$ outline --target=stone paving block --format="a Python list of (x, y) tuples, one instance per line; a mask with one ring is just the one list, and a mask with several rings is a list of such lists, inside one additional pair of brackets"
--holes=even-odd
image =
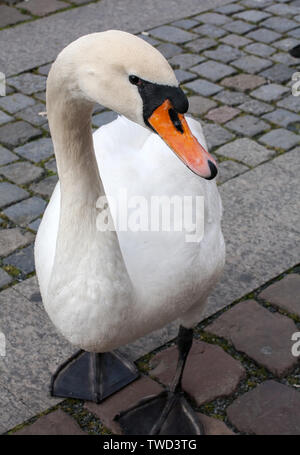
[(199, 23), (196, 20), (192, 19), (183, 19), (181, 20), (180, 20), (173, 22), (172, 23), (173, 26), (182, 28), (186, 29), (190, 29)]
[(249, 170), (250, 169), (246, 166), (240, 163), (231, 160), (228, 160), (224, 161), (220, 162), (222, 163), (218, 163), (218, 170), (217, 181), (220, 185), (221, 184)]
[(291, 20), (286, 18), (278, 17), (271, 17), (262, 22), (261, 25), (275, 31), (280, 33), (284, 33), (292, 29), (297, 27), (297, 22)]
[(233, 15), (234, 18), (236, 18), (244, 20), (247, 22), (250, 22), (257, 23), (264, 19), (268, 18), (271, 14), (264, 11), (254, 10), (248, 10), (246, 11), (240, 12), (236, 14)]
[(295, 71), (294, 69), (290, 68), (285, 65), (278, 63), (260, 73), (260, 75), (273, 82), (283, 83), (291, 80), (292, 76)]
[(136, 35), (153, 46), (156, 46), (161, 42), (148, 35), (148, 32), (146, 32)]
[(227, 414), (230, 421), (242, 432), (260, 435), (300, 435), (300, 429), (299, 423), (300, 417), (300, 395), (296, 390), (292, 388), (272, 380), (269, 380), (259, 385), (254, 389), (238, 398), (227, 408)]
[(236, 34), (244, 34), (252, 30), (255, 26), (245, 22), (241, 20), (235, 20), (228, 23), (223, 26), (228, 32)]
[(204, 428), (204, 431), (205, 435), (234, 435), (234, 433), (227, 427), (225, 423), (220, 420), (215, 418), (209, 417), (207, 415), (199, 413), (196, 413), (198, 417)]
[(86, 434), (79, 426), (76, 420), (60, 409), (56, 410), (38, 418), (35, 422), (13, 433), (13, 435), (84, 435)]
[(28, 227), (34, 231), (36, 231), (36, 233), (38, 229), (41, 222), (41, 218), (38, 218), (38, 219), (28, 224)]
[(37, 100), (41, 101), (46, 102), (46, 92), (44, 91), (36, 93), (35, 92), (34, 96)]
[(108, 428), (115, 433), (119, 434), (123, 433), (118, 423), (113, 420), (113, 419), (118, 413), (127, 409), (134, 405), (142, 399), (148, 396), (159, 394), (163, 389), (160, 385), (146, 376), (142, 376), (124, 388), (108, 398), (99, 404), (88, 402), (84, 403), (86, 408), (100, 419), (104, 426)]
[[(1, 268), (0, 269), (0, 288), (10, 283), (13, 279), (6, 271)], [(0, 413), (1, 418), (2, 417), (2, 413)], [(0, 423), (0, 429), (1, 427), (1, 421)], [(0, 393), (0, 398), (1, 396), (1, 391)]]
[(168, 59), (172, 57), (181, 53), (182, 52), (182, 48), (174, 44), (170, 43), (163, 43), (158, 46), (157, 47), (158, 50)]
[(28, 72), (17, 76), (11, 77), (7, 79), (7, 83), (15, 88), (19, 91), (27, 95), (31, 95), (32, 94), (40, 91), (45, 90), (46, 84), (46, 77)]
[(209, 98), (198, 95), (199, 96), (191, 96), (188, 98), (189, 104), (189, 108), (188, 112), (193, 113), (191, 114), (201, 115), (205, 113), (209, 110), (213, 108), (218, 104)]
[(28, 407), (16, 396), (10, 392), (7, 388), (5, 384), (0, 384), (0, 400), (1, 404), (0, 411), (0, 432), (1, 434), (16, 426), (17, 425), (22, 423), (27, 420), (32, 416)]
[(19, 157), (5, 148), (0, 145), (0, 166), (10, 163), (19, 159)]
[(197, 52), (201, 52), (217, 45), (217, 43), (214, 39), (210, 38), (200, 38), (198, 39), (197, 39), (188, 43), (187, 43), (186, 47), (190, 48), (192, 51)]
[(19, 22), (25, 21), (31, 18), (30, 16), (25, 14), (21, 14), (17, 9), (4, 5), (0, 5), (0, 28), (5, 27), (9, 25), (15, 24)]
[(98, 114), (92, 117), (92, 124), (98, 127), (99, 127), (106, 124), (111, 122), (117, 118), (118, 116), (118, 114), (112, 111), (107, 111)]
[(263, 57), (267, 57), (273, 54), (277, 51), (276, 50), (270, 46), (262, 43), (254, 43), (247, 45), (245, 48), (246, 51), (252, 54)]
[(29, 107), (24, 110), (18, 112), (16, 116), (19, 118), (24, 120), (34, 125), (35, 126), (39, 126), (44, 125), (48, 121), (46, 115), (40, 115), (40, 114), (45, 112), (46, 111), (46, 107), (44, 104), (38, 103), (36, 105), (32, 106)]
[(4, 210), (3, 209), (4, 214), (17, 224), (21, 226), (25, 226), (43, 213), (46, 205), (45, 201), (38, 197), (34, 196), (26, 200), (13, 205)]
[(192, 82), (185, 84), (185, 86), (195, 92), (200, 94), (204, 96), (209, 96), (213, 95), (222, 90), (222, 86), (221, 88), (220, 86), (210, 82), (203, 79), (199, 79)]
[(273, 101), (277, 100), (282, 97), (285, 93), (289, 92), (289, 88), (283, 86), (278, 84), (267, 84), (262, 86), (251, 92), (251, 95), (255, 97), (264, 101)]
[(194, 18), (201, 22), (206, 24), (210, 24), (220, 26), (230, 21), (230, 19), (225, 15), (216, 13), (212, 13), (208, 12), (209, 13), (204, 13), (197, 16)]
[(291, 335), (298, 330), (293, 321), (287, 317), (277, 313), (272, 313), (253, 300), (246, 300), (236, 305), (224, 313), (212, 323), (207, 326), (205, 330), (230, 341), (238, 351), (242, 352), (259, 364), (263, 366), (277, 376), (282, 377), (292, 370), (297, 363), (297, 359), (291, 354)]
[(256, 142), (252, 140), (245, 138), (241, 138), (229, 143), (224, 145), (215, 151), (219, 155), (229, 158), (238, 160), (249, 166), (256, 166), (261, 163), (273, 157), (276, 153), (275, 151), (267, 149)]
[(218, 125), (209, 123), (203, 123), (203, 127), (204, 135), (205, 136), (208, 147), (209, 148), (215, 147), (223, 144), (233, 139), (234, 135), (230, 133), (230, 132)]
[(0, 127), (0, 142), (5, 146), (11, 147), (15, 147), (24, 143), (31, 139), (32, 139), (41, 135), (41, 131), (26, 122), (22, 121), (16, 121), (18, 122), (10, 123), (6, 124)]
[(33, 244), (17, 251), (9, 256), (3, 260), (3, 264), (6, 265), (11, 265), (17, 268), (23, 272), (25, 274), (31, 273), (35, 270), (34, 253), (34, 249)]
[(42, 138), (35, 141), (32, 141), (22, 146), (15, 149), (14, 151), (23, 158), (28, 159), (36, 163), (40, 161), (48, 158), (54, 154), (52, 142), (51, 138)]
[(216, 12), (223, 14), (230, 15), (239, 11), (241, 11), (245, 9), (239, 4), (231, 3), (233, 4), (228, 4), (215, 9)]
[(246, 37), (254, 40), (269, 44), (276, 40), (280, 38), (281, 36), (280, 34), (272, 30), (267, 29), (261, 26), (258, 29), (247, 34)]
[(19, 162), (17, 163), (11, 164), (4, 166), (0, 168), (0, 174), (4, 175), (8, 179), (19, 185), (25, 184), (30, 182), (42, 176), (44, 172), (41, 167), (34, 166), (28, 162)]
[(31, 302), (35, 305), (39, 307), (43, 312), (44, 310), (38, 282), (36, 275), (32, 276), (32, 277), (22, 281), (13, 286), (13, 289)]
[(227, 127), (243, 136), (254, 136), (270, 128), (270, 127), (267, 123), (260, 119), (251, 115), (243, 115), (232, 120), (226, 123), (226, 127)]
[(252, 55), (248, 55), (240, 58), (231, 63), (233, 64), (232, 65), (247, 73), (251, 73), (252, 74), (257, 73), (268, 67), (272, 65), (272, 62), (266, 59)]
[(56, 162), (55, 158), (53, 158), (51, 159), (44, 164), (45, 168), (55, 173), (57, 173), (57, 169)]
[(205, 60), (205, 58), (201, 56), (196, 55), (194, 54), (187, 53), (183, 54), (177, 55), (170, 59), (169, 58), (169, 63), (173, 66), (179, 66), (181, 70), (182, 69), (188, 69), (192, 67), (198, 63), (200, 63)]
[[(230, 356), (218, 346), (203, 342), (194, 340), (191, 350), (188, 357), (182, 380), (183, 389), (194, 399), (198, 406), (211, 401), (219, 397), (227, 396), (233, 393), (236, 389), (240, 381), (245, 375), (245, 371), (241, 364)], [(167, 386), (171, 381), (175, 372), (178, 354), (177, 347), (175, 346), (160, 352), (153, 357), (150, 362), (150, 375), (160, 379), (158, 380)]]
[(257, 115), (261, 115), (271, 111), (275, 108), (271, 105), (254, 99), (250, 99), (252, 100), (247, 101), (237, 107), (240, 109), (251, 114)]
[(214, 38), (218, 38), (223, 36), (227, 33), (219, 27), (216, 26), (211, 24), (203, 24), (205, 25), (201, 25), (193, 29), (193, 32), (195, 32), (201, 35), (208, 36)]
[(50, 64), (46, 64), (39, 67), (38, 70), (39, 73), (44, 76), (48, 76), (49, 71), (52, 65), (52, 63), (48, 63)]
[(191, 33), (172, 26), (164, 25), (159, 27), (158, 27), (149, 31), (150, 35), (162, 40), (171, 42), (177, 44), (181, 44), (192, 40), (197, 38), (197, 35)]
[(21, 200), (29, 196), (29, 193), (23, 189), (13, 184), (6, 182), (0, 182), (0, 207), (4, 207), (13, 203)]
[(223, 103), (223, 104), (232, 106), (240, 104), (247, 101), (251, 100), (251, 98), (243, 93), (235, 91), (227, 90), (223, 90), (215, 95), (214, 98), (215, 99)]
[(224, 77), (228, 76), (236, 72), (233, 68), (229, 66), (222, 63), (217, 62), (210, 60), (208, 60), (208, 61), (201, 63), (193, 68), (193, 70), (201, 76), (215, 82), (219, 80)]
[[(284, 109), (277, 109), (272, 112), (265, 115), (262, 117), (271, 122), (281, 126), (286, 127), (290, 124), (295, 122), (300, 123), (300, 115), (291, 112)], [(300, 137), (299, 140), (300, 142)]]
[(295, 29), (294, 29), (288, 32), (287, 31), (287, 35), (291, 36), (295, 38), (300, 38), (300, 27)]
[(230, 34), (220, 40), (222, 42), (231, 46), (238, 47), (236, 48), (242, 47), (252, 42), (251, 41), (251, 40), (245, 37), (234, 34)]
[(69, 4), (62, 1), (54, 0), (47, 0), (47, 3), (43, 0), (28, 0), (22, 2), (18, 4), (18, 8), (19, 7), (28, 11), (33, 15), (38, 16), (43, 16), (47, 14), (51, 13), (70, 6)]
[(292, 132), (283, 128), (274, 129), (260, 137), (259, 140), (261, 142), (272, 147), (282, 148), (280, 149), (288, 150), (295, 146), (299, 144), (300, 137)]
[(20, 93), (15, 93), (2, 98), (0, 98), (0, 108), (4, 109), (6, 111), (11, 114), (14, 114), (22, 109), (24, 109), (29, 106), (34, 104), (35, 103), (33, 99), (31, 97), (24, 95)]
[(209, 51), (205, 51), (204, 54), (205, 56), (214, 60), (219, 60), (223, 62), (224, 63), (228, 63), (246, 54), (243, 52), (236, 48), (230, 46), (224, 45), (219, 45), (216, 49)]
[(300, 13), (298, 8), (291, 5), (279, 4), (277, 4), (275, 5), (270, 6), (265, 10), (273, 14), (277, 15), (290, 16), (294, 16)]
[(178, 82), (180, 83), (178, 84), (182, 84), (188, 81), (195, 79), (197, 76), (193, 73), (180, 69), (176, 69), (174, 72)]
[(40, 194), (43, 196), (50, 198), (51, 195), (55, 187), (58, 180), (57, 174), (53, 176), (50, 176), (44, 179), (37, 183), (31, 184), (30, 189), (36, 193)]
[(300, 275), (293, 273), (287, 275), (282, 279), (276, 282), (269, 286), (260, 293), (259, 297), (276, 306), (293, 314), (300, 316)]
[(241, 112), (239, 111), (241, 110), (228, 106), (223, 106), (218, 108), (210, 110), (206, 117), (209, 120), (215, 121), (217, 123), (224, 123), (232, 119)]
[(291, 110), (297, 113), (300, 112), (300, 96), (296, 97), (292, 95), (286, 97), (276, 103), (280, 107), (287, 108), (285, 109)]
[(0, 256), (6, 256), (12, 253), (18, 248), (26, 246), (34, 240), (33, 234), (26, 232), (23, 233), (19, 228), (12, 228), (10, 229), (4, 229), (0, 231)]
[(286, 38), (281, 40), (280, 40), (273, 43), (273, 47), (274, 46), (281, 50), (286, 51), (290, 50), (291, 49), (295, 46), (298, 45), (298, 40), (294, 38)]
[(293, 65), (294, 65), (297, 63), (297, 59), (293, 57), (289, 54), (285, 52), (279, 52), (277, 53), (272, 55), (271, 59), (278, 63), (281, 63), (288, 66)]
[(13, 120), (13, 117), (12, 117), (8, 115), (2, 111), (0, 111), (0, 125), (2, 125), (6, 123), (8, 123), (8, 122)]
[(244, 91), (248, 90), (252, 90), (257, 87), (265, 83), (265, 79), (260, 76), (249, 74), (239, 74), (239, 75), (231, 77), (226, 78), (222, 81), (222, 85), (239, 90)]

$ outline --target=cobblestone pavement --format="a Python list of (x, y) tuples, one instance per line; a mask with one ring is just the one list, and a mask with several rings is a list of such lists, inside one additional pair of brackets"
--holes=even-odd
[[(189, 97), (191, 114), (201, 120), (210, 149), (219, 161), (219, 185), (251, 175), (259, 175), (260, 166), (297, 155), (300, 151), (300, 97), (291, 95), (292, 76), (299, 68), (298, 62), (286, 52), (300, 41), (300, 1), (242, 0), (145, 31), (139, 35), (159, 49), (168, 59), (174, 68), (178, 79)], [(298, 358), (291, 353), (292, 334), (300, 330), (300, 268), (293, 267), (270, 281), (266, 278), (263, 285), (254, 291), (201, 322), (195, 332), (195, 341), (184, 378), (184, 388), (188, 392), (208, 434), (248, 433), (253, 434), (300, 434), (300, 372)], [(0, 98), (0, 288), (0, 315), (12, 310), (7, 301), (13, 297), (30, 322), (34, 316), (32, 309), (38, 314), (42, 337), (42, 322), (46, 324), (34, 275), (33, 242), (42, 215), (57, 180), (57, 173), (47, 121), (45, 101), (45, 84), (50, 63), (7, 78), (7, 94)], [(3, 388), (0, 393), (4, 407), (0, 408), (0, 430), (26, 434), (70, 434), (120, 432), (119, 427), (111, 420), (117, 412), (131, 405), (147, 393), (156, 393), (169, 381), (175, 362), (176, 350), (171, 342), (136, 361), (143, 377), (99, 405), (70, 400), (54, 405), (40, 416), (31, 417), (40, 412), (40, 404), (29, 409), (21, 401), (13, 403), (18, 396), (18, 383), (14, 384), (12, 393), (5, 385), (5, 376), (0, 381)], [(26, 2), (7, 1), (0, 5), (0, 28), (86, 3), (86, 0), (60, 1), (30, 0)], [(93, 117), (93, 126), (97, 128), (115, 118), (115, 114), (97, 105)], [(24, 424), (5, 415), (21, 414)], [(49, 334), (55, 351), (55, 330)], [(43, 409), (49, 408), (49, 402), (42, 396)], [(49, 370), (54, 370), (56, 365), (50, 364)], [(47, 381), (49, 371), (42, 380)], [(56, 343), (65, 343), (59, 338)], [(283, 249), (281, 255), (289, 253)]]

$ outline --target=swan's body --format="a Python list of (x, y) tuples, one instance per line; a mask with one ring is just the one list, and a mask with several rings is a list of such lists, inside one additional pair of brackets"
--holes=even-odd
[[(55, 189), (45, 213), (37, 235), (35, 253), (37, 273), (45, 309), (60, 332), (72, 343), (87, 351), (104, 352), (128, 343), (178, 318), (187, 328), (197, 324), (208, 294), (218, 280), (224, 264), (224, 244), (220, 226), (222, 207), (215, 181), (208, 181), (191, 172), (172, 152), (159, 136), (146, 129), (138, 114), (125, 113), (137, 123), (122, 117), (96, 131), (91, 139), (90, 126), (91, 102), (76, 95), (70, 102), (69, 93), (76, 93), (77, 88), (71, 87), (67, 97), (62, 89), (68, 76), (57, 76), (58, 69), (54, 66), (49, 76), (47, 100), (48, 115), (57, 159), (60, 180)], [(96, 222), (99, 211), (96, 207), (96, 202), (100, 195), (118, 196), (120, 188), (126, 189), (128, 196), (143, 196), (149, 201), (152, 195), (175, 196), (205, 196), (204, 238), (199, 242), (186, 242), (186, 232), (106, 232), (97, 231)], [(194, 120), (188, 119), (189, 126), (202, 146), (206, 147), (200, 124)], [(164, 68), (160, 83), (176, 85), (170, 69)], [(66, 69), (69, 63), (69, 54), (61, 56), (66, 58)], [(153, 57), (159, 65), (160, 59), (155, 53)], [(103, 99), (99, 96), (96, 100), (104, 105)], [(114, 108), (113, 103), (105, 102), (108, 107)], [(53, 81), (57, 84), (58, 79), (61, 85), (57, 89)]]

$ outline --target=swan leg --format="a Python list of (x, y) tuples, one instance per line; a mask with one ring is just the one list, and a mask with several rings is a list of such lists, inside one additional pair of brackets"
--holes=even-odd
[(75, 354), (62, 365), (58, 369), (52, 378), (50, 388), (50, 394), (55, 397), (72, 398), (76, 398), (99, 403), (109, 396), (121, 389), (136, 379), (139, 375), (137, 368), (117, 351), (105, 353), (91, 353), (81, 350)]
[(158, 395), (144, 398), (138, 404), (131, 408), (118, 414), (115, 419), (119, 423), (125, 434), (172, 435), (199, 435), (204, 434), (204, 430), (195, 413), (186, 399), (182, 387), (182, 377), (188, 354), (192, 345), (193, 337), (193, 330), (180, 326), (177, 342), (179, 355), (175, 375), (168, 390), (164, 391)]

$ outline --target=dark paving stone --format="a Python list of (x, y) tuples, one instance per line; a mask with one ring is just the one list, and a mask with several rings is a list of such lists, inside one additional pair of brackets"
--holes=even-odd
[(11, 147), (15, 147), (24, 143), (31, 139), (32, 139), (41, 135), (41, 131), (29, 124), (23, 121), (16, 121), (18, 122), (10, 123), (6, 124), (0, 127), (0, 142), (5, 146)]
[(275, 151), (267, 149), (254, 141), (247, 138), (241, 138), (229, 143), (224, 145), (216, 150), (215, 153), (230, 159), (234, 159), (239, 161), (249, 166), (256, 166), (269, 159), (273, 157), (276, 153)]
[(209, 110), (213, 108), (217, 105), (217, 103), (209, 99), (209, 98), (198, 95), (199, 96), (191, 96), (188, 98), (189, 102), (189, 108), (188, 112), (198, 115), (201, 115), (205, 113)]
[(261, 25), (275, 31), (280, 33), (284, 33), (298, 26), (297, 22), (291, 20), (286, 18), (278, 17), (272, 17), (267, 19), (261, 24)]
[(92, 124), (98, 127), (99, 127), (106, 124), (111, 122), (117, 118), (118, 116), (115, 112), (111, 111), (105, 111), (107, 112), (100, 113), (92, 117)]
[(277, 100), (283, 96), (283, 95), (289, 91), (289, 88), (283, 86), (278, 84), (267, 84), (262, 86), (251, 92), (251, 95), (264, 101), (273, 101)]
[(201, 38), (197, 39), (188, 43), (187, 43), (186, 47), (190, 48), (192, 51), (196, 52), (200, 52), (210, 48), (217, 45), (217, 43), (214, 39), (210, 38)]
[(297, 59), (293, 57), (289, 54), (285, 52), (279, 52), (277, 53), (272, 55), (271, 59), (278, 63), (281, 63), (288, 66), (297, 64)]
[(240, 107), (238, 108), (248, 113), (256, 115), (261, 115), (271, 111), (275, 108), (271, 105), (257, 100), (252, 99), (248, 101), (247, 101), (237, 107)]
[(30, 19), (30, 15), (21, 14), (17, 9), (4, 5), (0, 5), (0, 28), (20, 22)]
[(224, 45), (219, 45), (215, 50), (207, 51), (203, 52), (206, 57), (216, 60), (219, 60), (224, 63), (228, 63), (232, 61), (245, 55), (244, 52), (241, 51), (236, 48), (230, 46)]
[(43, 0), (28, 0), (20, 3), (19, 3), (18, 7), (19, 7), (26, 10), (33, 15), (38, 16), (42, 16), (59, 10), (70, 6), (69, 4), (61, 1), (55, 0), (47, 0), (47, 3)]
[(12, 117), (8, 115), (2, 111), (0, 111), (0, 125), (2, 125), (9, 122), (10, 121), (14, 120), (13, 117)]
[(297, 359), (291, 354), (291, 335), (298, 330), (293, 321), (285, 316), (277, 313), (272, 313), (252, 300), (247, 300), (236, 305), (224, 313), (211, 324), (206, 327), (206, 331), (229, 340), (237, 350), (244, 353), (260, 365), (262, 365), (274, 374), (283, 377), (297, 364)]
[(215, 82), (219, 80), (236, 72), (233, 68), (229, 66), (222, 63), (217, 62), (210, 60), (205, 62), (204, 62), (194, 67), (193, 66), (193, 70), (201, 76), (211, 81)]
[(31, 106), (17, 113), (17, 117), (26, 121), (34, 125), (35, 126), (39, 126), (44, 125), (48, 121), (46, 115), (40, 115), (41, 113), (45, 113), (47, 107), (43, 104), (39, 103), (32, 106)]
[(186, 71), (181, 69), (177, 69), (174, 71), (178, 82), (181, 84), (194, 79), (198, 76), (197, 75), (188, 71)]
[(25, 184), (30, 182), (42, 176), (44, 172), (41, 167), (34, 166), (27, 162), (17, 162), (19, 163), (10, 164), (6, 166), (0, 168), (0, 174), (4, 175), (8, 179), (19, 185)]
[(203, 426), (205, 435), (234, 435), (234, 434), (225, 424), (225, 423), (220, 420), (215, 418), (209, 417), (207, 415), (203, 414), (197, 412), (198, 419), (199, 419)]
[(177, 55), (170, 59), (169, 58), (169, 63), (174, 66), (179, 66), (181, 70), (182, 69), (188, 69), (193, 66), (204, 61), (206, 59), (205, 58), (199, 55), (192, 54), (188, 53), (184, 53), (184, 54)]
[(276, 306), (293, 314), (300, 316), (300, 275), (296, 274), (288, 274), (281, 280), (276, 282), (269, 286), (260, 293), (259, 297)]
[(11, 265), (17, 268), (23, 272), (25, 274), (31, 273), (35, 270), (34, 255), (34, 246), (33, 244), (18, 251), (17, 251), (9, 256), (3, 260), (3, 264), (7, 265)]
[(214, 96), (214, 99), (223, 103), (223, 104), (232, 106), (244, 103), (250, 100), (250, 97), (244, 94), (244, 93), (233, 91), (227, 90), (223, 90)]
[(19, 159), (19, 157), (5, 148), (0, 145), (0, 166), (10, 163)]
[(17, 186), (7, 182), (0, 182), (0, 207), (4, 207), (11, 204), (21, 200), (25, 198), (29, 195), (28, 192)]
[(177, 44), (181, 44), (192, 40), (196, 38), (197, 36), (184, 30), (182, 30), (176, 27), (164, 25), (165, 26), (158, 27), (149, 31), (150, 34), (156, 38), (171, 42)]
[(300, 429), (299, 423), (300, 419), (300, 394), (293, 388), (271, 380), (261, 384), (254, 389), (238, 398), (227, 408), (227, 414), (230, 421), (242, 432), (261, 435), (300, 435)]
[(254, 74), (252, 73), (257, 73), (268, 67), (272, 65), (272, 61), (265, 59), (252, 55), (248, 55), (240, 58), (231, 63), (241, 70), (247, 73)]
[(265, 79), (259, 76), (250, 74), (239, 74), (239, 75), (231, 77), (226, 78), (222, 81), (222, 85), (226, 86), (227, 87), (232, 88), (243, 91), (252, 90), (257, 87), (260, 86), (265, 83)]
[(24, 109), (29, 106), (34, 104), (35, 102), (32, 98), (27, 96), (20, 93), (16, 93), (2, 98), (0, 98), (0, 107), (11, 114), (14, 114), (22, 109)]
[(58, 178), (55, 174), (55, 176), (50, 176), (44, 179), (37, 183), (31, 184), (30, 189), (36, 193), (41, 194), (41, 195), (46, 197), (50, 197), (53, 191), (58, 180)]
[(169, 59), (170, 58), (181, 53), (182, 52), (182, 48), (174, 44), (170, 43), (163, 43), (158, 46), (157, 47), (158, 50), (163, 54), (165, 58)]
[(31, 95), (32, 94), (40, 91), (45, 90), (46, 82), (46, 78), (43, 76), (31, 73), (25, 73), (18, 76), (8, 78), (7, 83), (15, 88), (19, 91), (27, 95)]
[(197, 20), (206, 24), (210, 24), (220, 26), (230, 21), (230, 20), (226, 15), (215, 13), (206, 13), (196, 16), (196, 18)]
[(286, 97), (278, 102), (277, 103), (278, 106), (281, 107), (291, 110), (297, 113), (300, 112), (300, 96), (296, 97), (292, 95)]
[(0, 287), (2, 287), (10, 283), (13, 279), (6, 271), (1, 268), (0, 269)]
[(271, 122), (281, 126), (286, 127), (290, 124), (293, 123), (300, 123), (300, 115), (291, 112), (284, 109), (276, 109), (276, 110), (263, 116), (263, 118), (270, 121)]
[(198, 80), (185, 84), (186, 87), (199, 94), (205, 96), (210, 96), (222, 90), (222, 87), (219, 86), (203, 79), (198, 79)]
[(294, 38), (286, 38), (281, 40), (280, 40), (273, 43), (273, 46), (283, 51), (287, 51), (291, 49), (295, 46), (298, 45), (298, 40)]
[(234, 119), (226, 123), (226, 127), (227, 127), (239, 134), (245, 136), (254, 136), (270, 128), (270, 127), (267, 123), (260, 119), (251, 115), (245, 115)]
[(230, 34), (220, 40), (222, 42), (229, 45), (237, 48), (242, 47), (252, 42), (250, 39), (234, 34)]
[(269, 146), (274, 147), (280, 148), (285, 150), (289, 150), (296, 145), (298, 145), (300, 140), (300, 136), (295, 134), (292, 132), (282, 128), (278, 128), (280, 129), (275, 129), (265, 134), (259, 138), (259, 141)]
[(270, 46), (262, 43), (254, 43), (250, 44), (245, 47), (245, 51), (250, 52), (248, 53), (254, 54), (261, 57), (267, 57), (273, 54), (277, 51), (276, 50)]
[(247, 22), (259, 23), (260, 21), (269, 17), (270, 17), (271, 14), (263, 11), (255, 10), (246, 10), (248, 11), (239, 12), (232, 17), (244, 20)]
[(214, 124), (207, 123), (203, 123), (203, 127), (204, 135), (205, 136), (208, 147), (209, 148), (215, 147), (223, 144), (233, 139), (234, 135), (230, 133), (230, 132), (218, 125)]
[(291, 80), (292, 76), (295, 71), (291, 68), (290, 68), (285, 65), (278, 63), (267, 69), (261, 73), (259, 74), (262, 76), (271, 81), (281, 83)]
[(221, 184), (249, 170), (250, 169), (246, 166), (240, 163), (230, 160), (226, 160), (218, 164), (218, 170), (217, 181), (220, 185)]
[(15, 149), (15, 152), (25, 159), (28, 159), (36, 163), (40, 161), (50, 157), (54, 153), (53, 149), (52, 140), (49, 138), (42, 138), (36, 141), (32, 141), (22, 146)]
[(228, 32), (236, 34), (244, 34), (252, 30), (255, 26), (240, 20), (235, 20), (228, 23), (223, 26)]
[(26, 226), (30, 222), (41, 215), (45, 209), (46, 203), (44, 200), (38, 197), (34, 196), (26, 200), (13, 205), (4, 210), (3, 211), (5, 215), (17, 224), (22, 226)]
[(160, 385), (148, 377), (143, 376), (121, 390), (109, 397), (101, 403), (97, 404), (90, 402), (85, 402), (85, 408), (86, 408), (100, 419), (104, 426), (108, 428), (116, 434), (121, 434), (122, 432), (120, 427), (117, 422), (113, 420), (115, 415), (122, 411), (126, 410), (131, 407), (147, 396), (159, 394), (163, 390)]
[(33, 424), (28, 425), (20, 430), (14, 433), (14, 435), (82, 435), (86, 434), (81, 429), (75, 420), (67, 414), (58, 408), (57, 410), (53, 411), (48, 414), (38, 418)]
[(280, 34), (274, 31), (266, 29), (262, 27), (259, 27), (258, 29), (247, 34), (246, 37), (251, 39), (265, 43), (270, 43), (280, 38), (281, 36)]
[[(219, 397), (231, 395), (236, 389), (240, 381), (245, 375), (245, 371), (241, 364), (226, 353), (218, 346), (194, 340), (193, 345), (189, 354), (183, 376), (182, 384), (184, 389), (196, 402), (198, 406), (211, 401)], [(175, 372), (178, 354), (177, 347), (174, 346), (158, 353), (150, 362), (150, 372), (151, 376), (157, 377), (159, 381), (166, 385), (170, 384)]]
[(227, 33), (219, 27), (216, 26), (211, 24), (203, 24), (205, 25), (201, 25), (193, 29), (193, 32), (195, 32), (201, 35), (207, 36), (213, 38), (218, 38), (223, 36)]
[(22, 230), (18, 228), (12, 228), (10, 229), (4, 229), (0, 230), (0, 256), (6, 256), (14, 252), (18, 248), (25, 246), (33, 241), (33, 236), (31, 233), (27, 232), (22, 233)]

